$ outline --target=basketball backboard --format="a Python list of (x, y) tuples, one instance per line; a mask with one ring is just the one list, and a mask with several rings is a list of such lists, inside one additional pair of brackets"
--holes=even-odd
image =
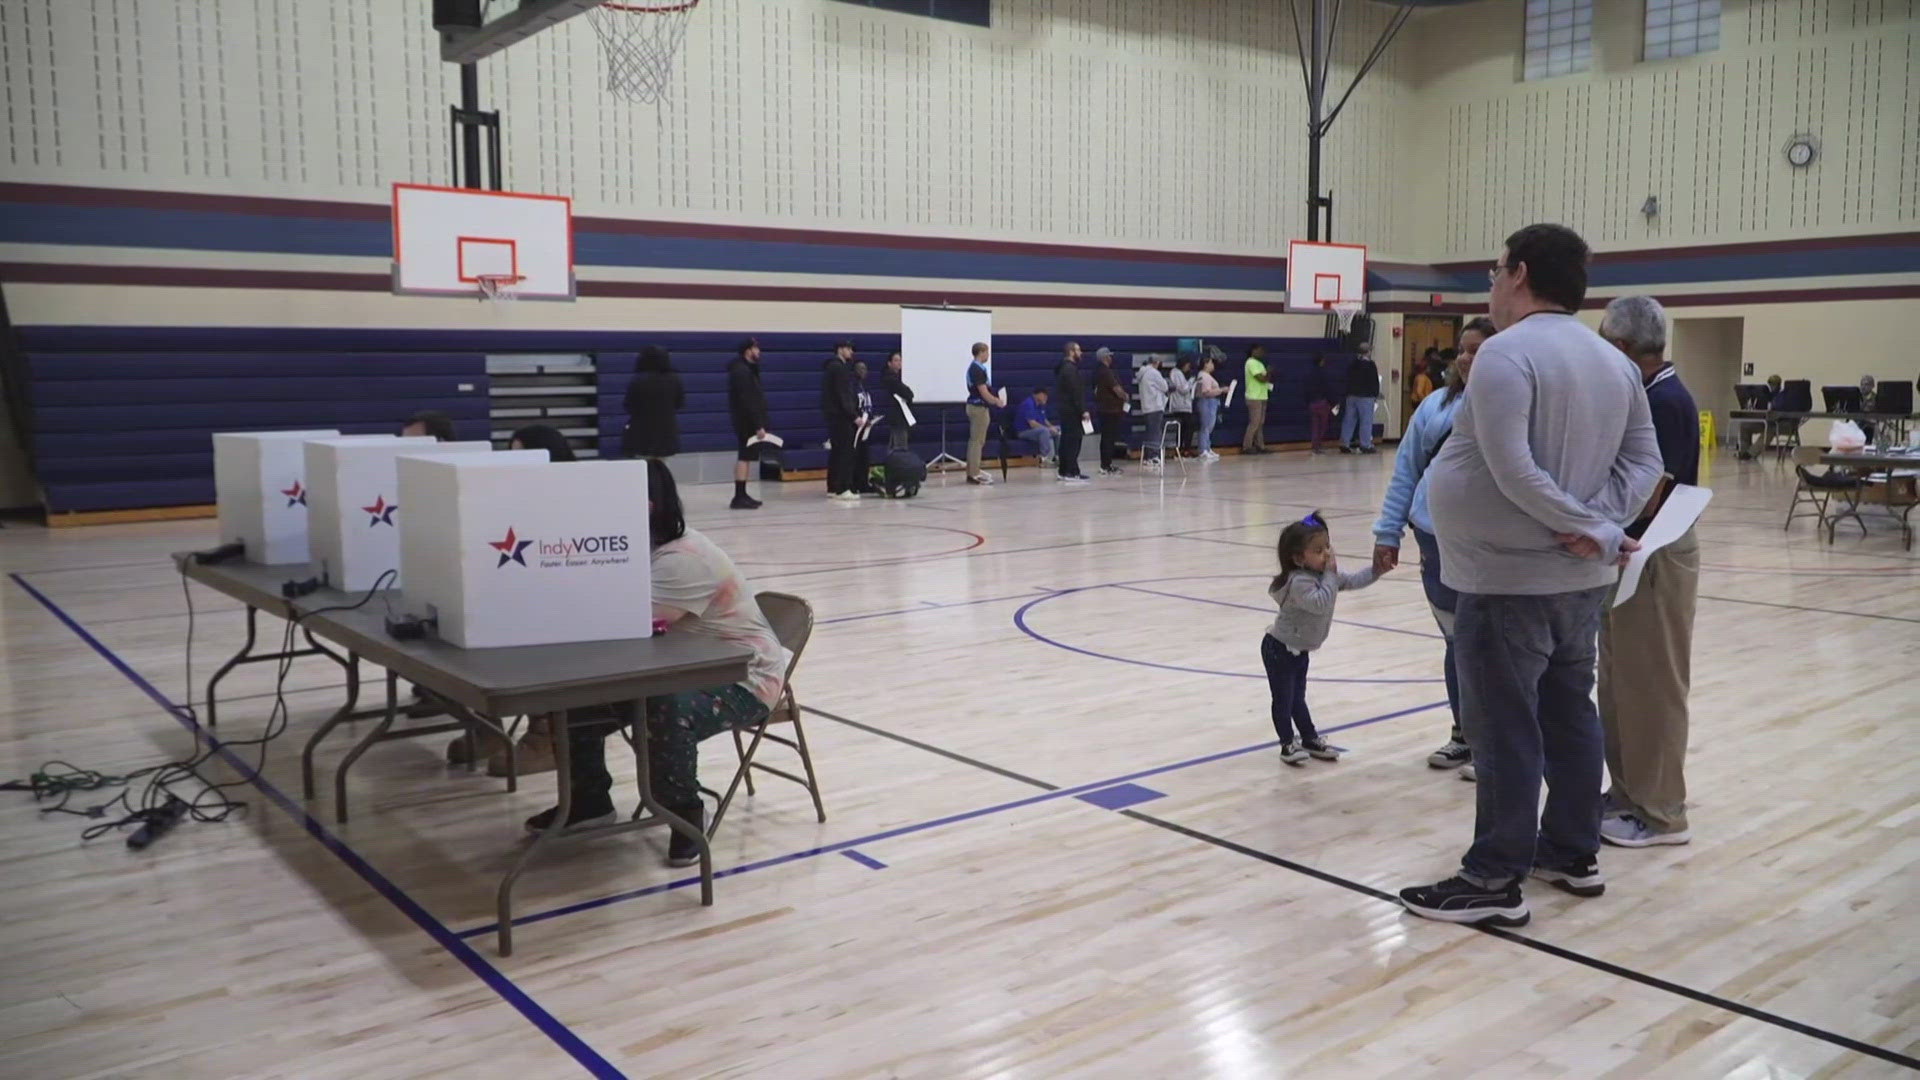
[(1364, 304), (1366, 295), (1366, 247), (1362, 245), (1339, 244), (1294, 240), (1290, 242), (1287, 264), (1287, 287), (1285, 304), (1287, 311), (1319, 313), (1331, 312), (1336, 305)]
[(395, 183), (393, 190), (394, 292), (402, 294), (480, 297), (482, 278), (510, 279), (513, 292), (521, 299), (571, 300), (575, 298), (571, 202), (567, 197)]

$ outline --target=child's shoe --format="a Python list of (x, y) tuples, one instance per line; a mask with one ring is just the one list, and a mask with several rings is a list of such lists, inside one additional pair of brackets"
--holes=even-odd
[(1281, 760), (1285, 763), (1296, 767), (1302, 765), (1308, 760), (1309, 752), (1300, 745), (1292, 742), (1283, 743), (1280, 749)]
[(1302, 740), (1301, 746), (1314, 758), (1326, 761), (1338, 761), (1344, 752), (1341, 748), (1334, 747), (1323, 739), (1317, 737)]

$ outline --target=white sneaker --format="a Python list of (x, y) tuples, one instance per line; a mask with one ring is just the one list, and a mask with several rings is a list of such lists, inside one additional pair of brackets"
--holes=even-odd
[(989, 474), (982, 472), (968, 478), (968, 482), (974, 484), (984, 486), (992, 485), (995, 481)]
[(1457, 774), (1462, 781), (1471, 782), (1477, 782), (1477, 770), (1474, 764), (1469, 763), (1461, 768)]
[(1210, 463), (1220, 460), (1220, 455), (1209, 450), (1201, 455), (1202, 462)]
[(1063, 479), (1067, 485), (1086, 485), (1090, 483), (1089, 477), (1081, 476), (1074, 476)]
[(1654, 831), (1650, 825), (1636, 815), (1629, 813), (1616, 817), (1605, 817), (1601, 823), (1601, 837), (1608, 843), (1618, 846), (1635, 848), (1662, 845), (1683, 845), (1690, 842), (1690, 829), (1664, 833)]

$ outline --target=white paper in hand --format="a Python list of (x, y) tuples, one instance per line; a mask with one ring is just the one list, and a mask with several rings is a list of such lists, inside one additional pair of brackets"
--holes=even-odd
[(1675, 485), (1640, 540), (1641, 547), (1630, 555), (1628, 563), (1622, 572), (1613, 605), (1617, 607), (1633, 597), (1647, 561), (1654, 552), (1684, 536), (1695, 524), (1712, 498), (1711, 489), (1687, 485)]
[(899, 406), (903, 426), (909, 428), (915, 426), (916, 421), (906, 400), (896, 394), (895, 399)]
[(1087, 435), (1093, 435), (1095, 432), (1095, 426), (1092, 420), (1087, 418), (1083, 418), (1082, 423), (1083, 433)]
[(1226, 393), (1222, 399), (1221, 407), (1223, 410), (1231, 406), (1234, 396), (1235, 391), (1238, 385), (1238, 381), (1234, 380), (1229, 385)]
[(765, 443), (780, 447), (784, 447), (784, 440), (776, 434), (769, 433), (763, 436), (757, 434), (746, 440), (746, 445), (750, 446)]

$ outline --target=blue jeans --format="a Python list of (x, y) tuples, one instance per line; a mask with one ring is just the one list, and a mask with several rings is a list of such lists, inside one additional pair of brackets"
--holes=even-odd
[(1212, 445), (1212, 433), (1217, 423), (1221, 399), (1217, 397), (1199, 399), (1196, 404), (1198, 415), (1198, 450), (1203, 453), (1210, 452)]
[(1041, 428), (1029, 428), (1018, 432), (1018, 438), (1023, 441), (1036, 444), (1040, 457), (1054, 457), (1055, 434), (1049, 426)]
[[(1593, 699), (1601, 609), (1608, 587), (1536, 596), (1458, 594), (1455, 630), (1462, 721), (1478, 774), (1475, 838), (1462, 863), (1463, 873), (1491, 887), (1526, 874), (1531, 866), (1573, 863), (1592, 857), (1599, 849), (1602, 806), (1603, 735)], [(1543, 777), (1548, 789), (1544, 811), (1538, 808)]]
[(1144, 464), (1151, 454), (1153, 459), (1158, 460), (1164, 457), (1164, 432), (1165, 414), (1163, 410), (1142, 413), (1145, 429), (1141, 460)]
[(1262, 635), (1261, 654), (1270, 686), (1271, 700), (1271, 715), (1277, 736), (1283, 744), (1294, 742), (1296, 728), (1300, 740), (1318, 738), (1306, 701), (1306, 687), (1311, 652), (1294, 654), (1268, 633)]
[(1421, 558), (1421, 580), (1426, 598), (1444, 639), (1443, 671), (1449, 708), (1452, 718), (1451, 739), (1461, 740), (1459, 684), (1456, 667), (1454, 641), (1458, 594), (1442, 582), (1440, 556), (1436, 536), (1414, 526), (1412, 530)]
[(1349, 446), (1357, 445), (1370, 449), (1374, 446), (1373, 428), (1376, 400), (1370, 397), (1347, 396), (1342, 423), (1342, 442)]

